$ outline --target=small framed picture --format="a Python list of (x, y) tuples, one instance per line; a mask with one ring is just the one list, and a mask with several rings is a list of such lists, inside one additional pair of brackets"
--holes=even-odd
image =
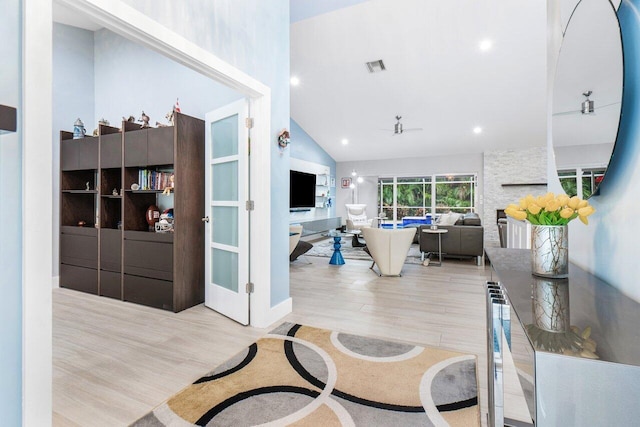
[(330, 187), (335, 187), (335, 177), (331, 177), (330, 180)]
[(350, 188), (351, 183), (351, 179), (350, 177), (346, 177), (341, 179), (341, 188), (346, 189)]

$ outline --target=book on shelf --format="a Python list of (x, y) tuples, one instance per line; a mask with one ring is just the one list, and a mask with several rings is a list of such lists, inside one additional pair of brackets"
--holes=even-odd
[(159, 190), (161, 191), (170, 186), (171, 186), (171, 182), (170, 178), (175, 173), (172, 171), (161, 171), (146, 169), (139, 169), (138, 174), (138, 179), (140, 190)]

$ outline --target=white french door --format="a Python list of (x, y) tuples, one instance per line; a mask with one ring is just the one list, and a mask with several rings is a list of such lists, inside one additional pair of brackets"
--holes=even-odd
[(208, 222), (205, 229), (205, 305), (222, 314), (244, 325), (249, 324), (249, 294), (247, 288), (249, 280), (249, 213), (246, 207), (246, 202), (249, 198), (249, 137), (246, 120), (249, 116), (247, 100), (243, 99), (206, 114), (205, 118), (206, 126), (205, 218)]

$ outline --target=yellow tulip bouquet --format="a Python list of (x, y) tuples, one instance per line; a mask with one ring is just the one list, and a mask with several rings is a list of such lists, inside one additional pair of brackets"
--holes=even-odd
[(518, 204), (510, 204), (505, 210), (505, 214), (518, 220), (527, 220), (534, 225), (565, 225), (573, 219), (578, 218), (585, 224), (588, 224), (588, 217), (596, 211), (586, 200), (583, 200), (576, 196), (570, 197), (565, 194), (559, 195), (550, 192), (543, 196), (536, 197), (529, 195), (521, 199)]

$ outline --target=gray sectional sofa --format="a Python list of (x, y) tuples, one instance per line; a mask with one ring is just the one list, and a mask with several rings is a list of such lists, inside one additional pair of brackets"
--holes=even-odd
[[(455, 257), (459, 258), (472, 257), (477, 257), (477, 261), (478, 265), (483, 265), (484, 259), (484, 230), (479, 217), (476, 213), (468, 213), (463, 216), (453, 225), (438, 225), (438, 228), (446, 229), (449, 231), (441, 235), (442, 243), (442, 251), (443, 257)], [(422, 233), (423, 228), (429, 229), (431, 225), (421, 225), (419, 234), (420, 252), (438, 254), (438, 234)]]

